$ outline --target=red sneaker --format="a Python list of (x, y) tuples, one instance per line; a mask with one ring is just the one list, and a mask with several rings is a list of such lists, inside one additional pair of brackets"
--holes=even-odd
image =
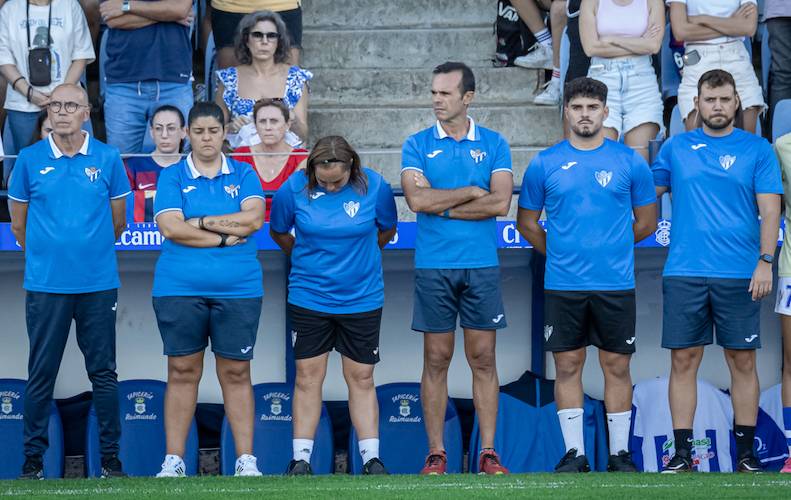
[(782, 473), (791, 473), (791, 457), (789, 457), (785, 462), (783, 468), (779, 471)]
[(508, 469), (503, 466), (497, 453), (493, 449), (481, 450), (479, 461), (479, 474), (496, 475), (500, 475), (509, 474)]
[(446, 474), (447, 464), (447, 458), (445, 450), (436, 450), (434, 451), (430, 451), (426, 459), (425, 464), (420, 474), (425, 475), (442, 475)]

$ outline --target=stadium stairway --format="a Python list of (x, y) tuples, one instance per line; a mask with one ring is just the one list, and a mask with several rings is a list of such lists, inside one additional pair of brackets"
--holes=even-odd
[[(343, 135), (358, 150), (376, 150), (362, 156), (363, 164), (382, 173), (391, 184), (397, 185), (399, 181), (401, 144), (409, 135), (434, 123), (430, 97), (431, 69), (446, 60), (462, 61), (472, 67), (476, 75), (477, 92), (469, 114), (481, 125), (501, 132), (511, 144), (516, 184), (520, 184), (525, 168), (535, 152), (518, 150), (525, 147), (545, 147), (558, 141), (562, 135), (558, 111), (553, 107), (536, 106), (532, 104), (537, 72), (520, 68), (493, 68), (491, 61), (496, 46), (493, 32), (496, 4), (477, 0), (394, 0), (386, 2), (372, 2), (368, 0), (304, 0), (303, 66), (314, 73), (309, 116), (310, 132), (309, 145), (324, 135)], [(398, 199), (400, 220), (415, 220), (402, 199)], [(514, 217), (516, 203), (514, 199), (509, 219)]]

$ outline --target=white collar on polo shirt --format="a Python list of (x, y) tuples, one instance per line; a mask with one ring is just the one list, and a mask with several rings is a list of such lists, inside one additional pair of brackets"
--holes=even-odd
[[(53, 133), (48, 134), (48, 141), (51, 148), (52, 153), (55, 159), (61, 158), (64, 154), (58, 147), (54, 141), (53, 137)], [(83, 155), (87, 155), (89, 146), (90, 138), (88, 131), (82, 131), (84, 137), (84, 141), (79, 150), (78, 149), (78, 153)]]
[[(469, 121), (469, 129), (466, 138), (467, 140), (474, 141), (476, 140), (476, 126), (474, 120), (470, 116), (466, 116)], [(437, 130), (435, 130), (437, 138), (442, 139), (450, 136), (445, 132), (438, 119), (435, 126)]]
[[(187, 156), (186, 161), (190, 174), (191, 178), (196, 179), (199, 177), (203, 176), (196, 168), (192, 159), (192, 152)], [(231, 170), (225, 155), (221, 153), (222, 164), (220, 170), (221, 174), (227, 174), (231, 173)]]

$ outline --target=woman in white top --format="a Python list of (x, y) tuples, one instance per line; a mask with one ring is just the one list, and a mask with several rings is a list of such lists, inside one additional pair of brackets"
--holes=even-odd
[(663, 0), (582, 0), (580, 14), (580, 33), (583, 49), (591, 59), (588, 76), (606, 84), (608, 89), (607, 102), (609, 114), (604, 123), (607, 138), (617, 141), (622, 135), (626, 145), (635, 148), (647, 161), (648, 157), (648, 142), (654, 139), (662, 126), (663, 107), (651, 56), (660, 50), (664, 31), (665, 18)]
[(751, 57), (743, 42), (744, 37), (752, 37), (756, 31), (758, 14), (756, 0), (667, 0), (670, 10), (671, 26), (675, 39), (685, 41), (684, 67), (678, 93), (678, 106), (688, 131), (699, 126), (699, 119), (695, 111), (694, 98), (697, 94), (697, 84), (701, 75), (710, 69), (721, 69), (731, 73), (735, 81), (743, 112), (745, 130), (755, 133), (757, 116), (765, 107), (761, 88), (752, 65)]

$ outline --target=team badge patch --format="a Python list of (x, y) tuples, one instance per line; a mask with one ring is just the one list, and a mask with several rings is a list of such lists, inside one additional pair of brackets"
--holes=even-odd
[(271, 399), (270, 410), (271, 414), (276, 416), (281, 414), (282, 412), (282, 401), (279, 397), (275, 397)]
[(612, 179), (612, 172), (610, 171), (600, 170), (602, 171), (596, 171), (594, 175), (596, 180), (602, 187), (606, 187)]
[(657, 243), (666, 248), (670, 243), (670, 234), (671, 222), (666, 220), (660, 220), (657, 225), (657, 229), (655, 232), (655, 239)]
[(728, 155), (724, 155), (719, 157), (719, 162), (722, 168), (727, 171), (728, 169), (732, 167), (736, 160), (735, 156)]
[(144, 397), (136, 397), (135, 399), (135, 403), (134, 407), (135, 413), (140, 414), (144, 414), (146, 411), (146, 407), (145, 403), (146, 401)]
[(7, 415), (11, 413), (13, 409), (12, 401), (10, 397), (3, 397), (2, 400), (2, 408), (1, 406), (2, 413)]
[(352, 218), (356, 215), (359, 210), (360, 206), (359, 202), (352, 201), (348, 201), (343, 203), (343, 207), (348, 216)]
[(411, 413), (411, 408), (409, 404), (409, 400), (405, 399), (400, 400), (399, 414), (403, 417), (408, 417)]
[(85, 167), (84, 171), (86, 175), (91, 182), (95, 182), (98, 178), (101, 173), (101, 169), (99, 169), (95, 167)]
[(487, 154), (485, 151), (481, 151), (480, 149), (474, 149), (469, 151), (472, 158), (475, 162), (477, 164), (481, 162), (486, 158)]
[(239, 186), (232, 184), (224, 187), (225, 192), (229, 194), (232, 199), (237, 197), (239, 193)]

